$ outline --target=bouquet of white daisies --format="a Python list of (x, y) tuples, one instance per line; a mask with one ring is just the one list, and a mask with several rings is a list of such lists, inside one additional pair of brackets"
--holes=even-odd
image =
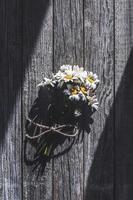
[(97, 75), (91, 72), (85, 71), (84, 68), (78, 66), (64, 65), (62, 66), (61, 66), (59, 71), (55, 74), (53, 74), (53, 76), (51, 79), (45, 78), (43, 80), (38, 86), (42, 86), (42, 87), (46, 86), (58, 88), (62, 89), (62, 92), (68, 97), (70, 101), (81, 102), (87, 102), (88, 106), (90, 106), (95, 109), (97, 110), (98, 108), (98, 101), (95, 92), (99, 83), (99, 80)]
[(46, 163), (51, 157), (55, 156), (54, 151), (59, 144), (63, 144), (67, 137), (70, 142), (70, 138), (76, 139), (75, 138), (78, 134), (78, 139), (80, 133), (89, 132), (90, 130), (90, 125), (92, 122), (91, 116), (94, 111), (98, 109), (98, 101), (96, 95), (96, 90), (99, 84), (99, 80), (96, 74), (89, 72), (78, 66), (62, 65), (57, 73), (53, 74), (51, 79), (44, 77), (40, 84), (38, 84), (39, 90), (37, 98), (32, 106), (26, 121), (26, 144), (28, 140), (35, 146), (36, 150), (33, 161), (30, 163), (35, 164), (35, 169), (41, 162), (41, 172), (44, 168)]

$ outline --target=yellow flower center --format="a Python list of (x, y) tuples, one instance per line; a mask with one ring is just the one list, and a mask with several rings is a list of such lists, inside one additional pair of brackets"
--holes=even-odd
[(87, 94), (87, 88), (86, 88), (83, 86), (81, 86), (80, 89), (83, 94)]
[(71, 95), (77, 95), (79, 91), (78, 90), (77, 88), (72, 88), (71, 91)]
[(95, 81), (93, 77), (92, 76), (88, 76), (87, 79), (90, 83), (94, 83)]
[(72, 80), (73, 76), (74, 75), (69, 74), (64, 77), (64, 78), (68, 80)]

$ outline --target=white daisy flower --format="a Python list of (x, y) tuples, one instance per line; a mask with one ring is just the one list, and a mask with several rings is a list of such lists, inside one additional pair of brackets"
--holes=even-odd
[(73, 69), (69, 70), (66, 70), (64, 73), (66, 74), (65, 79), (69, 80), (70, 78), (72, 82), (75, 82), (80, 83), (80, 80), (83, 84), (84, 82), (87, 77), (87, 73), (86, 70), (85, 72), (83, 68), (75, 65), (74, 64)]
[(76, 78), (75, 74), (73, 70), (66, 70), (63, 75), (61, 79), (63, 79), (65, 83), (66, 82), (71, 82), (69, 81), (74, 82), (74, 80), (77, 80), (77, 76)]
[(79, 91), (79, 87), (77, 86), (78, 87), (74, 87), (72, 86), (71, 88), (70, 84), (67, 84), (68, 88), (69, 89), (64, 90), (64, 93), (68, 95), (70, 100), (75, 100), (79, 101), (80, 99)]
[(92, 73), (93, 72), (89, 72), (86, 78), (86, 85), (90, 87), (91, 89), (95, 90), (99, 82), (98, 76), (97, 75)]
[(65, 66), (61, 66), (61, 70), (60, 70), (55, 74), (53, 78), (57, 80), (58, 82), (63, 80), (65, 82), (71, 82), (69, 81), (73, 82), (74, 78), (75, 80), (76, 78), (74, 75), (74, 71), (72, 70), (72, 66), (68, 66), (64, 65)]
[(63, 79), (65, 83), (66, 82), (69, 82), (70, 81), (72, 82), (77, 79), (75, 78), (73, 72), (71, 71), (66, 71)]

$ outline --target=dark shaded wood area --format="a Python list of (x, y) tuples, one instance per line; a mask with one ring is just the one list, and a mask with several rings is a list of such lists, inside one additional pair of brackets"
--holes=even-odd
[[(10, 1), (6, 0), (0, 0), (0, 79), (1, 83), (0, 88), (0, 193), (0, 200), (98, 200), (133, 200), (133, 147), (132, 143), (133, 139), (133, 48), (133, 0), (69, 0), (65, 1), (61, 0), (14, 0)], [(26, 117), (34, 100), (37, 95), (37, 90), (36, 85), (42, 80), (42, 73), (46, 76), (50, 76), (52, 72), (56, 72), (62, 64), (77, 64), (97, 73), (101, 82), (98, 91), (98, 96), (100, 104), (99, 111), (93, 115), (94, 120), (90, 134), (85, 133), (82, 141), (74, 145), (70, 151), (63, 155), (50, 161), (47, 165), (43, 176), (36, 180), (36, 172), (32, 172), (30, 167), (25, 165), (23, 157), (23, 143), (25, 135), (25, 130), (24, 126)], [(30, 156), (32, 156), (30, 146), (28, 150)]]

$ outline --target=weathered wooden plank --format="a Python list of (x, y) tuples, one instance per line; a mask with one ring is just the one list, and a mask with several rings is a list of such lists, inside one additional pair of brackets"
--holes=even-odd
[(133, 1), (129, 0), (119, 0), (115, 2), (115, 91), (116, 95), (115, 112), (116, 113), (115, 118), (116, 125), (115, 138), (115, 171), (116, 169), (115, 176), (116, 177), (115, 184), (115, 199), (122, 200), (127, 200), (133, 198), (133, 160), (132, 156), (133, 152), (133, 144), (132, 146), (133, 136), (132, 132), (133, 128), (133, 103), (132, 105), (133, 99), (133, 83), (132, 79), (133, 75), (133, 48), (132, 50), (133, 42)]
[[(64, 0), (55, 0), (54, 3), (54, 67), (55, 71), (58, 71), (59, 67), (64, 64), (74, 64), (83, 65), (83, 1), (81, 0), (73, 1), (75, 0), (62, 1)], [(79, 144), (75, 144), (71, 150), (63, 156), (58, 158), (54, 160), (53, 183), (53, 200), (66, 200), (70, 199), (75, 200), (83, 200), (83, 143)], [(60, 150), (62, 149), (60, 146)]]
[[(43, 79), (42, 72), (46, 76), (50, 75), (52, 71), (52, 44), (53, 38), (52, 34), (53, 17), (52, 15), (53, 11), (52, 0), (43, 1), (45, 0), (33, 1), (35, 0), (27, 1), (25, 0), (23, 4), (23, 62), (23, 66), (25, 70), (25, 80), (23, 90), (23, 119), (24, 117), (23, 128), (25, 122), (26, 116), (27, 116), (31, 106), (37, 95), (37, 90), (36, 85)], [(35, 200), (39, 199), (40, 200), (44, 199), (51, 200), (52, 198), (52, 163), (49, 163), (45, 170), (44, 175), (37, 180), (36, 179), (37, 173), (36, 171), (33, 173), (31, 168), (24, 165), (23, 172), (23, 199), (28, 200)], [(32, 153), (29, 147), (29, 157)], [(25, 137), (25, 131), (24, 134)]]
[(98, 74), (100, 81), (100, 85), (98, 91), (98, 97), (100, 105), (99, 112), (95, 113), (93, 117), (94, 121), (91, 132), (89, 136), (85, 135), (84, 144), (84, 186), (85, 200), (89, 199), (98, 200), (102, 200), (106, 199), (111, 200), (113, 199), (113, 110), (112, 106), (113, 100), (113, 90), (114, 74), (113, 69), (114, 51), (113, 46), (114, 48), (113, 15), (114, 15), (113, 6), (113, 0), (85, 0), (84, 6), (85, 42), (85, 65), (87, 69), (92, 71)]
[(21, 129), (21, 44), (21, 13), (22, 15), (21, 8), (21, 1), (14, 0), (12, 1), (6, 1), (2, 0), (0, 3), (0, 78), (1, 82), (0, 93), (0, 200), (21, 200), (21, 190), (22, 192), (21, 183), (21, 134), (22, 136)]

